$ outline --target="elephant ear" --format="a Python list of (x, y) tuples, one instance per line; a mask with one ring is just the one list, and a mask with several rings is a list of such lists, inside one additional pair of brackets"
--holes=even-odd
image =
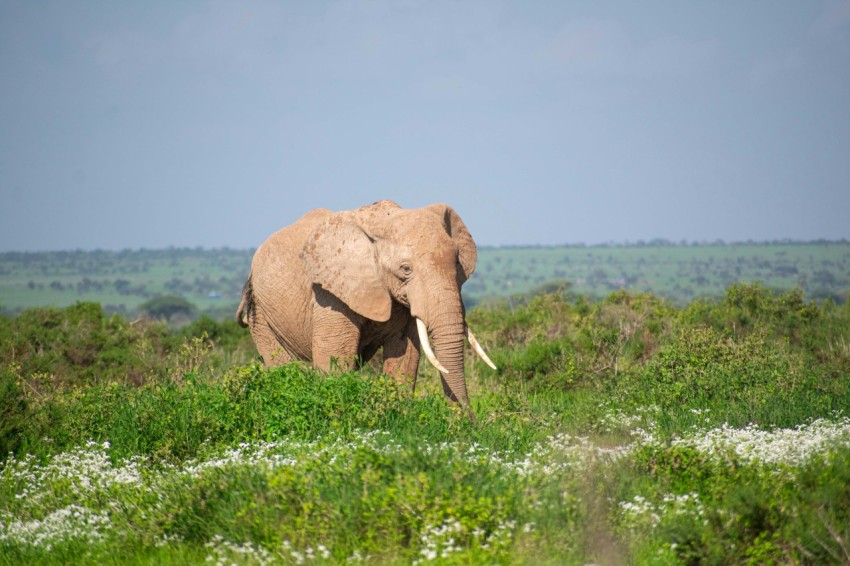
[(301, 252), (301, 257), (308, 276), (314, 284), (318, 284), (341, 300), (355, 312), (369, 319), (382, 322), (389, 319), (392, 306), (392, 298), (382, 282), (377, 262), (375, 247), (371, 238), (357, 225), (347, 221), (344, 216), (336, 215), (322, 222), (313, 230)]
[(434, 204), (425, 208), (441, 217), (443, 226), (447, 233), (452, 239), (457, 247), (461, 272), (458, 274), (462, 277), (461, 284), (469, 279), (473, 273), (477, 262), (477, 247), (470, 233), (460, 217), (453, 208), (445, 204)]

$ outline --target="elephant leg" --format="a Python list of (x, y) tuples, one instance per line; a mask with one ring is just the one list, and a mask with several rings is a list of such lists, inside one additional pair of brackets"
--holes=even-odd
[(367, 366), (368, 364), (373, 358), (377, 352), (380, 347), (380, 344), (371, 344), (364, 346), (359, 347), (359, 353), (357, 361), (357, 369), (361, 369)]
[(348, 370), (354, 367), (358, 353), (361, 331), (362, 317), (353, 312), (343, 303), (328, 293), (317, 296), (313, 304), (312, 339), (312, 357), (314, 365), (325, 372), (330, 371), (333, 366), (339, 369)]
[(401, 333), (390, 336), (384, 343), (383, 356), (384, 354), (383, 370), (385, 374), (393, 377), (400, 383), (409, 383), (412, 390), (415, 390), (416, 380), (420, 355), (419, 346), (419, 339), (414, 319), (411, 319), (410, 323), (405, 327)]
[(278, 340), (274, 332), (268, 324), (262, 312), (254, 312), (250, 324), (250, 329), (253, 340), (261, 357), (266, 367), (276, 367), (292, 361), (293, 357), (285, 350)]

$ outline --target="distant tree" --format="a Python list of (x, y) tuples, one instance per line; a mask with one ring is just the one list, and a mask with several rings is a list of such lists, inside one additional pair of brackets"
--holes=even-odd
[(166, 289), (172, 292), (178, 292), (183, 285), (183, 281), (177, 277), (173, 277), (168, 281), (164, 285)]
[(165, 320), (170, 322), (176, 317), (189, 318), (195, 313), (196, 307), (188, 301), (180, 297), (174, 296), (157, 296), (143, 303), (139, 306), (139, 311), (146, 316), (155, 319)]
[(827, 288), (832, 287), (836, 285), (837, 279), (835, 275), (831, 272), (826, 270), (820, 270), (815, 272), (812, 279), (816, 283), (822, 286)]
[(533, 295), (559, 293), (567, 297), (573, 285), (571, 281), (560, 279), (557, 280), (551, 280), (536, 287), (528, 294)]
[(593, 270), (590, 279), (592, 284), (605, 283), (608, 279), (608, 272), (603, 268), (597, 268)]
[(131, 284), (129, 280), (118, 278), (113, 281), (113, 285), (116, 291), (120, 294), (127, 294)]

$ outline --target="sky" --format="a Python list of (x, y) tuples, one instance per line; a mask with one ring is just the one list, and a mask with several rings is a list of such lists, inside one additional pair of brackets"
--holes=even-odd
[(678, 242), (850, 239), (850, 0), (644, 1), (359, 0), (126, 2), (63, 0), (0, 0), (0, 251), (190, 247), (251, 248), (313, 208), (347, 210), (387, 197), (408, 208), (444, 201), (456, 208), (480, 246), (632, 243), (660, 238)]

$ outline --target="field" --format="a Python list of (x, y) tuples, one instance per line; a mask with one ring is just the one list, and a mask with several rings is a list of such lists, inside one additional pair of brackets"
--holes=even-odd
[[(568, 285), (574, 292), (600, 299), (614, 290), (649, 292), (683, 305), (698, 297), (720, 297), (731, 283), (759, 281), (772, 288), (786, 290), (799, 286), (809, 299), (844, 302), (850, 289), (850, 242), (688, 245), (657, 242), (628, 246), (586, 246), (523, 248), (480, 248), (477, 271), (464, 287), (464, 301), (470, 306), (484, 302), (502, 300), (548, 288)], [(100, 302), (106, 310), (136, 316), (139, 305), (160, 294), (182, 296), (200, 311), (220, 320), (232, 316), (250, 266), (252, 250), (169, 249), (165, 250), (83, 251), (0, 254), (0, 312), (11, 313), (37, 306), (69, 306), (78, 301)]]
[(758, 281), (771, 288), (787, 290), (799, 285), (810, 298), (821, 299), (828, 297), (843, 300), (850, 285), (850, 242), (820, 243), (733, 244), (697, 245), (650, 244), (638, 246), (619, 246), (515, 248), (486, 248), (481, 251), (478, 270), (463, 291), (475, 302), (497, 297), (528, 293), (557, 281), (567, 282), (578, 293), (600, 298), (615, 290), (625, 289), (631, 292), (649, 292), (683, 304), (700, 297), (719, 297), (732, 283)]
[(23, 253), (12, 252), (0, 254), (0, 306), (6, 312), (17, 312), (25, 308), (44, 306), (68, 306), (80, 301), (98, 302), (109, 311), (131, 315), (145, 300), (162, 295), (183, 296), (202, 311), (219, 315), (217, 310), (227, 310), (229, 316), (234, 311), (250, 267), (252, 250), (209, 249), (189, 249), (102, 251), (74, 251)]
[(423, 366), (415, 393), (373, 369), (324, 376), (301, 364), (263, 370), (244, 328), (205, 317), (179, 328), (112, 315), (95, 304), (33, 309), (0, 318), (0, 530), (0, 564), (120, 563), (369, 564), (843, 564), (850, 560), (850, 304), (808, 301), (800, 288), (777, 292), (759, 284), (732, 284), (718, 297), (678, 303), (654, 295), (617, 291), (600, 298), (560, 291), (470, 309), (468, 320), (500, 369), (496, 372), (469, 357), (468, 376), (475, 420), (445, 402), (437, 375)]

